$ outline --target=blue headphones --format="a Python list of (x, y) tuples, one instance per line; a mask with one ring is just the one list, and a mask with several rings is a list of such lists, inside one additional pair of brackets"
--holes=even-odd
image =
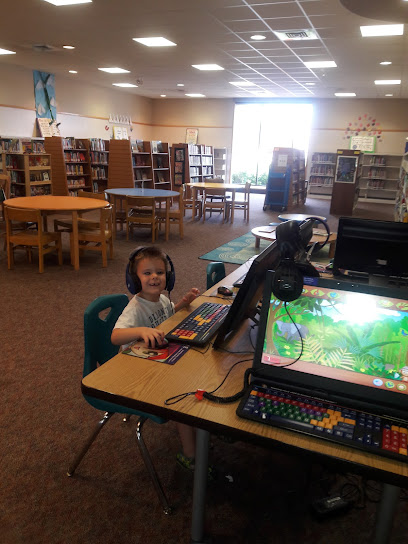
[[(147, 246), (142, 246), (137, 248), (131, 253), (129, 257), (129, 261), (126, 268), (126, 283), (127, 287), (131, 294), (136, 294), (140, 292), (142, 288), (140, 280), (136, 274), (131, 272), (131, 268), (133, 263), (134, 258), (141, 252), (147, 248)], [(173, 264), (169, 256), (165, 254), (167, 261), (169, 270), (166, 271), (166, 283), (165, 288), (169, 293), (173, 290), (175, 283), (175, 272)]]

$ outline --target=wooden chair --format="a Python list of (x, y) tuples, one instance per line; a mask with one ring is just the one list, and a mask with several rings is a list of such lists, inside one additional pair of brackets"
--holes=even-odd
[[(181, 187), (183, 196), (182, 195), (183, 203), (183, 214), (185, 215), (186, 209), (193, 209), (192, 189), (186, 185), (184, 183)], [(195, 203), (196, 213), (201, 220), (202, 214), (202, 199), (198, 194)]]
[[(183, 222), (184, 218), (183, 197), (183, 189), (181, 186), (180, 191), (180, 197), (174, 197), (178, 200), (177, 208), (170, 209), (169, 215), (170, 225), (175, 224), (179, 226), (179, 235), (182, 240), (184, 236)], [(159, 231), (161, 226), (161, 225), (166, 223), (166, 210), (160, 207), (156, 209), (156, 214), (158, 218), (159, 222)]]
[[(54, 222), (54, 231), (59, 232), (72, 232), (72, 220), (60, 220), (56, 219)], [(85, 191), (81, 189), (77, 193), (78, 197), (92, 198), (100, 200), (106, 200), (108, 205), (107, 197), (106, 197), (105, 193), (94, 193)], [(88, 223), (88, 227), (98, 230), (100, 225), (100, 221), (83, 218), (82, 212), (78, 212), (78, 217), (83, 219), (84, 223)]]
[[(56, 251), (58, 254), (58, 263), (62, 266), (62, 254), (61, 233), (57, 232), (48, 233), (44, 231), (40, 210), (28, 210), (8, 207), (4, 205), (4, 209), (6, 224), (6, 239), (8, 262), (8, 269), (12, 269), (14, 265), (14, 251), (15, 247), (24, 247), (30, 249), (28, 253), (30, 263), (31, 262), (31, 248), (38, 247), (39, 259), (39, 272), (43, 274), (44, 268), (44, 255)], [(31, 228), (21, 229), (21, 223), (28, 223), (36, 224), (36, 229)]]
[[(247, 182), (245, 185), (245, 190), (243, 194), (243, 199), (239, 200), (235, 199), (234, 204), (234, 210), (244, 210), (244, 220), (249, 221), (249, 213), (250, 193), (251, 183)], [(227, 219), (229, 218), (231, 211), (232, 206), (232, 202), (228, 201), (227, 204)]]
[(127, 196), (125, 200), (126, 224), (126, 239), (129, 240), (129, 230), (136, 226), (140, 228), (150, 226), (152, 234), (152, 244), (158, 235), (159, 220), (157, 214), (155, 198), (153, 197), (137, 197)]
[(8, 199), (10, 198), (10, 194), (11, 180), (10, 176), (6, 174), (0, 174), (0, 208), (2, 216), (2, 221), (5, 221), (4, 212), (4, 207), (3, 202)]
[[(99, 210), (100, 214), (99, 222), (90, 221), (81, 217), (78, 220), (78, 243), (80, 254), (84, 251), (95, 251), (102, 254), (102, 266), (107, 268), (107, 262), (108, 254), (107, 250), (109, 246), (109, 259), (113, 259), (113, 211), (112, 206), (108, 206)], [(71, 263), (73, 260), (73, 234), (71, 230), (70, 235), (71, 257)], [(97, 223), (98, 227), (94, 228)]]
[(225, 200), (225, 189), (222, 188), (218, 189), (212, 188), (214, 189), (205, 189), (203, 199), (203, 223), (205, 220), (207, 211), (210, 211), (210, 215), (214, 211), (218, 211), (222, 213), (224, 221), (226, 217), (226, 206), (227, 204)]

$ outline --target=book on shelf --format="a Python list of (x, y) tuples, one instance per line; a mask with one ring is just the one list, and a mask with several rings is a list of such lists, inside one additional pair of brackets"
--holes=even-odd
[(156, 160), (157, 169), (158, 168), (163, 168), (163, 162), (161, 157), (157, 157)]
[(158, 153), (158, 142), (156, 141), (152, 141), (152, 153)]
[(164, 152), (163, 147), (163, 145), (161, 141), (157, 141), (157, 151), (158, 153), (162, 153)]
[(145, 171), (143, 171), (142, 174), (142, 180), (146, 180), (148, 179), (147, 175)]
[(142, 179), (142, 175), (140, 170), (136, 169), (135, 175), (136, 173), (136, 178), (137, 180), (141, 180)]
[(164, 176), (162, 172), (159, 172), (157, 176), (158, 178), (158, 182), (160, 183), (164, 183), (166, 181)]
[(42, 176), (43, 181), (49, 181), (50, 177), (49, 179), (49, 174), (48, 172), (44, 172), (43, 171)]
[(144, 152), (144, 144), (143, 140), (136, 139), (136, 148), (137, 152)]

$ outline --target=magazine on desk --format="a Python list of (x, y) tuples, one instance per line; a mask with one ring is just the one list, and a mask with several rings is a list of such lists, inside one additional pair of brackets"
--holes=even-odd
[(165, 348), (159, 349), (150, 348), (145, 346), (144, 342), (138, 341), (122, 352), (125, 354), (156, 361), (171, 365), (175, 364), (188, 350), (190, 346), (174, 343), (169, 343)]

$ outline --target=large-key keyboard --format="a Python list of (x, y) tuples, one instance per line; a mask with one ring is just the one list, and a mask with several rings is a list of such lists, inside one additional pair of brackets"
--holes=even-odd
[(336, 405), (299, 394), (261, 385), (254, 385), (244, 396), (237, 409), (237, 415), (241, 417), (269, 425), (281, 427), (315, 436), (377, 454), (407, 462), (407, 450), (408, 422), (403, 422)]
[(173, 342), (178, 342), (196, 346), (202, 346), (209, 342), (221, 325), (225, 317), (229, 310), (230, 305), (206, 302), (202, 304), (165, 336), (168, 341)]

